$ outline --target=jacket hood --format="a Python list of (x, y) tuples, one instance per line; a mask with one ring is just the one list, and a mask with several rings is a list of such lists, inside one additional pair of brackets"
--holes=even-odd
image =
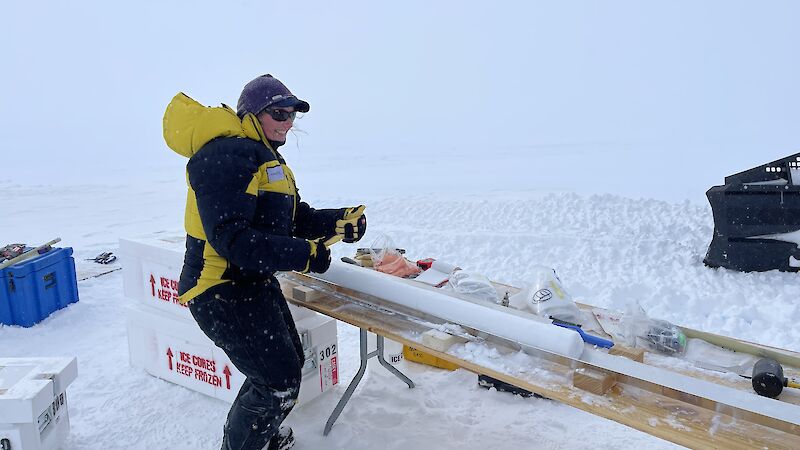
[(212, 140), (221, 137), (244, 137), (267, 143), (266, 138), (258, 121), (254, 115), (249, 113), (240, 119), (234, 110), (223, 104), (219, 107), (206, 107), (181, 92), (176, 95), (167, 106), (163, 119), (163, 133), (165, 141), (170, 149), (185, 157), (191, 157), (207, 143)]

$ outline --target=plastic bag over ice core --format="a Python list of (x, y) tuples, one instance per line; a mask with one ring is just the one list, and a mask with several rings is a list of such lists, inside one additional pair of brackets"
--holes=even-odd
[(400, 277), (408, 277), (420, 273), (421, 269), (414, 263), (406, 259), (399, 251), (390, 237), (383, 235), (376, 238), (370, 249), (371, 257), (374, 269), (381, 272)]

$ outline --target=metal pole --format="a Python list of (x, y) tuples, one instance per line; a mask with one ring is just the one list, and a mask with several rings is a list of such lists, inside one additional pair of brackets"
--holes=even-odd
[(367, 363), (370, 358), (377, 356), (379, 361), (384, 367), (403, 381), (412, 389), (415, 384), (406, 376), (384, 359), (384, 337), (377, 334), (377, 350), (367, 353), (367, 330), (360, 327), (360, 358), (361, 360), (359, 370), (352, 380), (327, 421), (323, 433), (324, 437), (328, 435), (333, 425), (348, 402), (357, 386), (363, 377), (367, 367)]
[(402, 373), (396, 368), (384, 359), (384, 337), (380, 335), (376, 335), (377, 339), (377, 356), (380, 364), (407, 384), (409, 388), (414, 388), (414, 383), (409, 378)]

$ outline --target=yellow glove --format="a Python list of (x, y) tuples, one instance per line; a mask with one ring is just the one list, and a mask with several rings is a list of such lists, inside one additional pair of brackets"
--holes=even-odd
[(335, 234), (343, 236), (342, 240), (347, 243), (351, 243), (359, 241), (363, 236), (366, 230), (367, 222), (364, 214), (365, 206), (360, 204), (360, 206), (351, 208), (344, 208), (342, 219), (337, 220), (335, 226)]
[(302, 272), (306, 273), (310, 272), (323, 273), (328, 269), (331, 263), (331, 256), (330, 251), (322, 240), (316, 241), (308, 241), (310, 246), (309, 258), (305, 268)]

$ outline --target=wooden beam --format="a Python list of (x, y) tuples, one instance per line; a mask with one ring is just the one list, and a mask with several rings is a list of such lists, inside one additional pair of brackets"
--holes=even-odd
[(587, 368), (579, 368), (575, 370), (573, 377), (573, 386), (580, 389), (599, 395), (602, 395), (608, 392), (615, 383), (615, 375)]
[(640, 348), (632, 348), (620, 345), (621, 344), (616, 344), (609, 350), (609, 354), (612, 355), (621, 356), (642, 363), (644, 362), (644, 355), (645, 351)]
[(320, 297), (321, 293), (318, 291), (308, 287), (304, 286), (294, 286), (291, 291), (291, 297), (299, 301), (304, 302), (310, 302)]

